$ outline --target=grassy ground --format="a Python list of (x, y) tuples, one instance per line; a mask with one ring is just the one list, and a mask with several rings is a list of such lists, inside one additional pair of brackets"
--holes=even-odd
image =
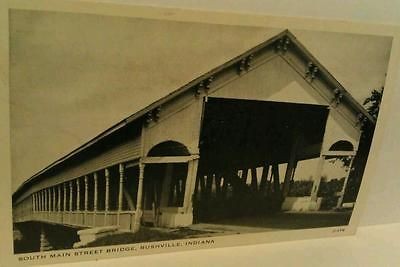
[(210, 222), (210, 223), (226, 225), (234, 225), (252, 227), (256, 227), (280, 229), (301, 229), (312, 228), (329, 227), (347, 225), (349, 222), (351, 216), (351, 212), (329, 212), (291, 213), (278, 213), (272, 216), (263, 216), (239, 218), (228, 219), (218, 220)]
[(88, 244), (87, 247), (92, 247), (113, 245), (128, 244), (144, 242), (160, 241), (169, 240), (189, 238), (194, 237), (208, 233), (207, 231), (198, 230), (194, 230), (189, 228), (180, 228), (172, 230), (158, 229), (157, 228), (141, 227), (139, 231), (135, 233), (128, 233), (130, 232), (123, 233), (119, 233), (111, 236), (107, 236), (99, 239), (93, 242)]
[(273, 215), (266, 216), (246, 217), (220, 220), (207, 222), (213, 224), (213, 228), (208, 224), (197, 224), (192, 227), (188, 227), (175, 229), (161, 229), (157, 228), (141, 227), (137, 233), (121, 233), (101, 238), (87, 245), (87, 247), (91, 247), (148, 242), (190, 238), (204, 236), (210, 236), (224, 234), (253, 232), (251, 230), (253, 226), (254, 231), (267, 231), (297, 229), (301, 229), (339, 226), (348, 224), (351, 216), (351, 212), (315, 212), (313, 213), (280, 213)]

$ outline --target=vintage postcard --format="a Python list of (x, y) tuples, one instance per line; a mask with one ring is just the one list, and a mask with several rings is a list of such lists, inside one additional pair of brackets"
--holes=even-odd
[(360, 195), (367, 182), (365, 169), (375, 154), (370, 150), (377, 122), (384, 127), (378, 115), (382, 99), (391, 90), (387, 83), (390, 73), (389, 65), (396, 33), (394, 28), (379, 26), (363, 27), (357, 25), (329, 22), (284, 20), (272, 23), (267, 19), (244, 20), (240, 15), (156, 9), (90, 3), (35, 5), (23, 1), (7, 7), (8, 100), (9, 106), (10, 171), (2, 197), (8, 207), (4, 212), (6, 219), (2, 234), (9, 236), (10, 264), (30, 265), (216, 247), (352, 234), (356, 228), (362, 199)]

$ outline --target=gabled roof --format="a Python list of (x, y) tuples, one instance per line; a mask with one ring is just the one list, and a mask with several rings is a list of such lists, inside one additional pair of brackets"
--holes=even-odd
[[(278, 42), (282, 40), (289, 40), (290, 44), (290, 49), (294, 49), (305, 59), (312, 64), (312, 67), (318, 67), (318, 73), (321, 75), (330, 83), (332, 90), (338, 90), (340, 93), (340, 98), (345, 100), (348, 105), (359, 114), (361, 114), (365, 119), (374, 124), (375, 124), (375, 119), (364, 109), (362, 105), (355, 100), (351, 95), (329, 72), (297, 39), (289, 30), (285, 30), (275, 36), (221, 65), (200, 76), (160, 99), (156, 101), (139, 111), (122, 120), (63, 157), (54, 162), (34, 175), (20, 186), (14, 194), (26, 187), (40, 176), (48, 171), (88, 148), (111, 134), (127, 125), (142, 119), (145, 119), (146, 114), (148, 113), (187, 91), (197, 87), (201, 83), (215, 76), (219, 73), (226, 69), (239, 64), (242, 62), (246, 62), (248, 58), (257, 53), (275, 45)], [(337, 92), (332, 92), (333, 96), (337, 94)]]

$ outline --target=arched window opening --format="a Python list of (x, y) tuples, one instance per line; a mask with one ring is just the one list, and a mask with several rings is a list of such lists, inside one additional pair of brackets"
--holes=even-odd
[(354, 149), (354, 147), (352, 143), (348, 141), (344, 140), (341, 140), (336, 142), (330, 147), (329, 151), (353, 151)]
[(160, 143), (155, 146), (149, 151), (148, 155), (149, 157), (156, 156), (188, 156), (191, 154), (190, 153), (186, 147), (186, 146), (178, 142), (174, 141), (167, 141)]

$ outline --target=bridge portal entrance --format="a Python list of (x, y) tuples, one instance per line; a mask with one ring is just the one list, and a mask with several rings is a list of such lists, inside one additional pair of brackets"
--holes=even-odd
[(205, 101), (199, 147), (200, 151), (200, 158), (194, 195), (194, 222), (216, 222), (224, 219), (263, 215), (280, 210), (284, 199), (288, 195), (298, 161), (320, 157), (321, 149), (329, 110), (327, 106), (291, 103), (217, 98), (210, 98)]
[(143, 223), (158, 226), (161, 224), (161, 216), (170, 213), (177, 213), (177, 209), (183, 206), (188, 168), (187, 158), (190, 154), (186, 147), (180, 143), (172, 141), (167, 141), (153, 147), (148, 154), (145, 160), (146, 164), (144, 172), (143, 205)]

